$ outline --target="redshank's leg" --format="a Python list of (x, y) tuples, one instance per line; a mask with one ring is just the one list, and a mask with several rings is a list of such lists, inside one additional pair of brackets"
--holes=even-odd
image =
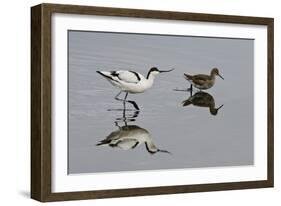
[(187, 88), (187, 91), (191, 91), (193, 89), (193, 85), (191, 83), (189, 88)]

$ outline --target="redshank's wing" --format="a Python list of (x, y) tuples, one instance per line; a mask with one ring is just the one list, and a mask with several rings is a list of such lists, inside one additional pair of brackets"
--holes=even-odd
[(193, 103), (188, 99), (186, 101), (185, 99), (182, 103), (183, 108), (185, 106), (187, 106)]
[(192, 78), (192, 82), (197, 85), (202, 86), (205, 84), (206, 84), (207, 81), (210, 80), (210, 76), (202, 74), (198, 74), (200, 75), (194, 75)]
[(190, 80), (192, 80), (192, 77), (194, 76), (184, 73), (184, 75), (185, 79)]

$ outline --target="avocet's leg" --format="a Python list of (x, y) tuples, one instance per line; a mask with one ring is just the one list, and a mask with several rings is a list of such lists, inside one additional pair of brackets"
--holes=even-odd
[[(124, 100), (123, 106), (124, 104), (123, 115), (123, 120), (126, 127), (127, 127), (127, 120), (126, 113), (125, 102)], [(126, 94), (126, 96), (127, 96), (127, 95)]]
[(118, 101), (122, 101), (123, 103), (123, 110), (127, 109), (125, 108), (125, 104), (128, 93), (126, 93), (125, 98), (126, 99), (123, 99), (119, 98), (119, 97), (122, 92), (121, 90), (114, 98), (114, 99)]
[(125, 108), (126, 101), (128, 94), (128, 93), (127, 91), (123, 100), (124, 110)]
[(127, 96), (128, 94), (128, 93), (127, 91), (124, 99), (119, 98), (119, 97), (122, 92), (121, 90), (115, 97), (114, 99), (118, 101), (122, 101), (123, 103), (123, 112), (126, 108), (126, 104), (125, 106)]
[(115, 100), (120, 101), (122, 101), (124, 106), (124, 110), (125, 108), (125, 103), (127, 102), (131, 104), (135, 107), (136, 110), (139, 110), (139, 108), (137, 104), (135, 104), (137, 103), (131, 100), (126, 100), (128, 95), (128, 93), (127, 91), (124, 99), (119, 98), (119, 97), (122, 92), (121, 90), (115, 97)]
[(118, 130), (122, 130), (121, 126), (118, 124), (118, 121), (115, 121), (115, 126), (116, 126), (120, 129)]
[(130, 100), (126, 100), (128, 95), (128, 91), (125, 96), (125, 97), (124, 101), (129, 103), (133, 105), (137, 111), (138, 109), (139, 111), (139, 108), (135, 101)]
[(119, 98), (119, 97), (122, 92), (121, 90), (114, 98), (114, 99), (119, 101), (123, 101), (123, 100)]

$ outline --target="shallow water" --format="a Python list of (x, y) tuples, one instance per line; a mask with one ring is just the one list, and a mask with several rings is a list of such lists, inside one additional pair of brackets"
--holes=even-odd
[[(252, 165), (254, 156), (253, 117), (253, 52), (254, 40), (164, 36), (70, 31), (69, 36), (69, 137), (68, 159), (69, 173), (85, 173), (188, 168)], [(176, 68), (171, 72), (158, 75), (151, 89), (142, 94), (129, 94), (128, 99), (134, 100), (140, 106), (140, 112), (136, 115), (134, 111), (123, 111), (122, 102), (115, 101), (114, 97), (119, 91), (101, 76), (95, 70), (133, 70), (145, 75), (153, 65), (161, 69)], [(218, 78), (214, 87), (206, 91), (214, 100), (216, 108), (223, 105), (216, 115), (211, 114), (208, 108), (191, 105), (183, 106), (182, 102), (190, 97), (190, 92), (174, 91), (174, 89), (185, 89), (190, 86), (183, 77), (183, 73), (196, 74), (200, 73), (209, 74), (212, 67), (217, 67), (225, 80)], [(131, 136), (141, 136), (142, 141), (132, 149), (126, 150), (116, 147), (95, 145), (112, 133), (119, 135), (120, 131)], [(146, 148), (145, 141), (153, 142), (156, 147), (169, 152), (158, 152), (151, 154)], [(132, 105), (126, 104), (127, 109), (133, 109)], [(126, 144), (133, 146), (133, 142)]]

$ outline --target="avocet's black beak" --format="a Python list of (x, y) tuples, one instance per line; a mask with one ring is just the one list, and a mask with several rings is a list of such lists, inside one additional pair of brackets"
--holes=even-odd
[(159, 70), (160, 73), (169, 72), (173, 71), (175, 69), (172, 69), (168, 70)]
[(224, 79), (219, 73), (218, 75), (219, 77), (224, 80)]
[(158, 149), (158, 152), (169, 153), (167, 154), (172, 154), (172, 153), (166, 150), (164, 150)]

